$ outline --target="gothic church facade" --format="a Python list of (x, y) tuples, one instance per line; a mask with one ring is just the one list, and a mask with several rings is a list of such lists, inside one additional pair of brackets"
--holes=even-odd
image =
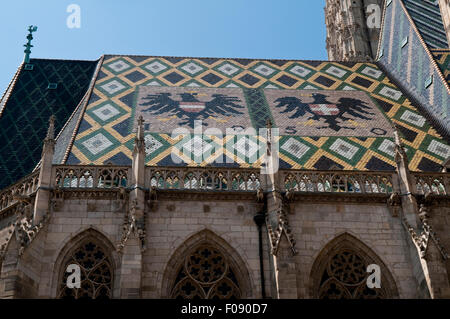
[[(447, 0), (326, 1), (327, 45), (330, 61), (238, 59), (105, 55), (96, 61), (28, 59), (21, 64), (0, 102), (0, 133), (6, 143), (0, 144), (0, 298), (187, 298), (192, 299), (267, 298), (450, 298), (450, 289), (450, 133), (449, 116), (450, 92), (449, 5)], [(380, 28), (367, 28), (368, 5), (380, 5)], [(371, 264), (380, 268), (380, 287), (366, 285)], [(67, 283), (74, 265), (80, 269), (80, 288), (71, 288)]]

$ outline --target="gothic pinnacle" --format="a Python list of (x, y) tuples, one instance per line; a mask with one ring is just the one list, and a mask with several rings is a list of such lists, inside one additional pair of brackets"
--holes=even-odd
[(53, 114), (49, 119), (49, 125), (46, 137), (46, 140), (53, 140), (54, 138), (54, 131), (55, 117)]
[(136, 135), (135, 140), (134, 152), (138, 152), (141, 150), (145, 152), (145, 148), (144, 129), (144, 122), (145, 122), (142, 116), (141, 115), (138, 119), (137, 123), (138, 123)]
[(144, 121), (142, 116), (143, 115), (139, 116), (138, 120), (137, 137), (137, 138), (141, 140), (144, 139)]

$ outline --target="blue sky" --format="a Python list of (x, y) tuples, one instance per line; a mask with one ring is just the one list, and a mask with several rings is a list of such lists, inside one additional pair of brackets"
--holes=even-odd
[[(23, 46), (26, 42), (27, 26), (32, 24), (38, 26), (38, 30), (34, 35), (32, 57), (83, 60), (96, 60), (103, 54), (127, 54), (208, 57), (307, 59), (316, 60), (327, 59), (325, 44), (324, 0), (126, 0), (38, 0), (2, 1), (0, 13), (0, 30), (2, 45), (0, 64), (0, 94), (2, 94), (23, 58)], [(67, 27), (66, 20), (69, 15), (66, 11), (69, 4), (78, 4), (81, 9), (81, 29), (71, 29)]]

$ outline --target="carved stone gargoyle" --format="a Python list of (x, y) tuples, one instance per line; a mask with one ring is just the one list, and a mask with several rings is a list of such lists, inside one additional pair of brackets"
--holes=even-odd
[(398, 217), (400, 214), (401, 204), (401, 200), (400, 196), (398, 192), (395, 192), (391, 194), (387, 201), (388, 207), (393, 217)]
[(422, 224), (422, 230), (419, 234), (415, 231), (413, 227), (409, 225), (406, 219), (403, 220), (404, 224), (407, 228), (412, 238), (419, 249), (421, 258), (427, 259), (427, 254), (430, 243), (432, 240), (441, 255), (443, 260), (448, 260), (449, 256), (446, 250), (442, 244), (441, 245), (440, 239), (434, 231), (429, 221), (428, 211), (425, 205), (421, 204), (419, 211), (419, 217)]
[(136, 198), (133, 202), (130, 209), (125, 216), (124, 221), (121, 239), (117, 247), (118, 252), (122, 252), (125, 244), (132, 232), (134, 232), (140, 241), (141, 251), (144, 252), (146, 248), (146, 244), (145, 240), (146, 236), (145, 223), (145, 212), (140, 218), (137, 213), (139, 208)]
[(17, 239), (20, 246), (19, 251), (19, 255), (22, 255), (27, 246), (28, 247), (39, 232), (47, 223), (50, 216), (49, 212), (46, 213), (43, 218), (38, 224), (34, 225), (33, 222), (32, 201), (29, 197), (21, 196), (21, 198), (17, 198), (19, 202), (16, 213), (16, 219), (13, 225), (15, 234)]

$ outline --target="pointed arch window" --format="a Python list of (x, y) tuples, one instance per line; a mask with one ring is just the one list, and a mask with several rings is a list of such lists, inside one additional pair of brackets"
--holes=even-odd
[[(74, 249), (69, 254), (65, 259), (62, 270), (61, 279), (59, 285), (59, 298), (77, 299), (112, 299), (113, 266), (105, 248), (92, 239), (86, 239)], [(67, 279), (70, 274), (65, 271), (70, 264), (74, 264), (80, 266), (81, 276), (81, 288), (67, 288)]]
[(177, 276), (173, 285), (171, 297), (178, 299), (237, 299), (241, 298), (241, 292), (239, 284), (231, 265), (224, 253), (210, 245), (204, 244), (192, 250), (185, 258), (177, 273)]
[(377, 288), (369, 289), (367, 285), (367, 279), (370, 274), (366, 272), (367, 266), (363, 258), (356, 252), (350, 249), (344, 249), (334, 254), (329, 259), (323, 272), (318, 295), (320, 299), (386, 299), (386, 294), (383, 288)]
[[(312, 268), (311, 277), (312, 282), (311, 289), (311, 293), (314, 298), (325, 299), (386, 299), (398, 297), (398, 291), (393, 277), (389, 270), (380, 258), (368, 247), (363, 243), (354, 237), (348, 234), (343, 234), (332, 241), (324, 248), (317, 258)], [(371, 273), (367, 272), (367, 267), (372, 264), (379, 265), (381, 273), (381, 288), (369, 288), (367, 284), (367, 280)]]

